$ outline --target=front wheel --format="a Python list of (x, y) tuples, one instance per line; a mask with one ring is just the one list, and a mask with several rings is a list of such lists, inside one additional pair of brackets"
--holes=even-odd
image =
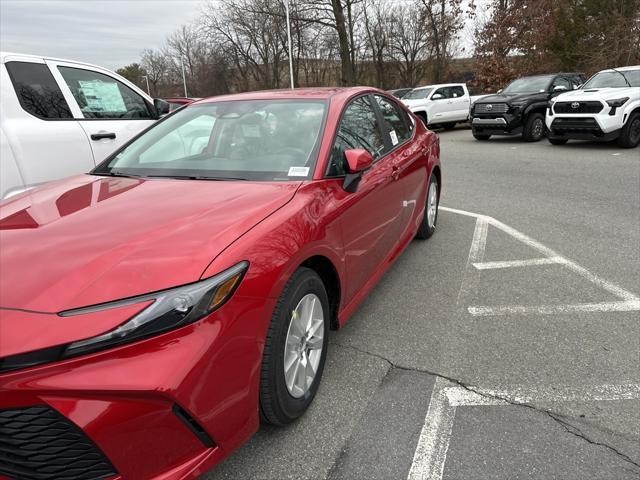
[(528, 117), (525, 123), (523, 133), (523, 137), (525, 141), (530, 142), (536, 142), (540, 140), (544, 137), (546, 128), (544, 121), (544, 117), (542, 113), (531, 113)]
[(430, 238), (435, 233), (438, 213), (439, 199), (439, 185), (436, 177), (432, 173), (428, 189), (424, 216), (416, 235), (416, 238), (424, 240)]
[(640, 113), (634, 113), (628, 120), (626, 124), (622, 129), (621, 133), (617, 141), (619, 146), (625, 148), (633, 148), (640, 144)]
[(549, 138), (548, 136), (548, 141), (553, 145), (563, 145), (567, 143), (568, 139), (556, 138)]
[(294, 421), (304, 413), (315, 397), (322, 375), (326, 356), (328, 337), (330, 310), (326, 290), (322, 281), (316, 272), (307, 268), (299, 268), (288, 281), (276, 305), (265, 340), (261, 370), (259, 401), (261, 417), (264, 422), (279, 426), (284, 426)]

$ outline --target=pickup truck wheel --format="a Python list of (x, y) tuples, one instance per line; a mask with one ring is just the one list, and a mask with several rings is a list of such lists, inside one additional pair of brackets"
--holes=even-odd
[(490, 139), (491, 135), (473, 133), (474, 138), (477, 140), (484, 141)]
[(427, 196), (424, 216), (422, 221), (416, 234), (417, 239), (425, 240), (431, 237), (435, 233), (437, 220), (439, 201), (439, 189), (438, 181), (435, 175), (432, 174), (427, 192)]
[(542, 139), (545, 133), (545, 128), (544, 118), (543, 114), (539, 113), (532, 113), (527, 118), (523, 132), (523, 136), (524, 140), (530, 142), (534, 142), (538, 141)]
[(428, 118), (425, 112), (416, 112), (415, 114), (422, 120), (426, 128), (427, 127), (428, 129)]
[(567, 143), (568, 139), (556, 138), (548, 138), (548, 141), (553, 145), (563, 145)]
[(625, 148), (633, 148), (637, 146), (640, 142), (640, 113), (633, 113), (630, 117), (626, 124), (622, 129), (621, 133), (617, 141), (619, 146)]

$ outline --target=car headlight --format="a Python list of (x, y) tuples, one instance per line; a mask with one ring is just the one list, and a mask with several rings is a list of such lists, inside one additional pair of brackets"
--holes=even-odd
[(206, 316), (219, 308), (230, 299), (238, 287), (249, 266), (249, 262), (243, 261), (212, 277), (194, 283), (157, 292), (87, 307), (60, 312), (58, 316), (67, 317), (141, 303), (150, 303), (145, 308), (117, 328), (100, 335), (66, 344), (0, 358), (0, 373), (57, 361), (76, 356), (139, 340), (190, 324)]
[(511, 103), (510, 108), (511, 106), (512, 111), (517, 112), (521, 110), (526, 104), (526, 102), (522, 102), (518, 103), (519, 102), (513, 102), (515, 103)]
[(133, 317), (113, 330), (103, 334), (69, 344), (64, 351), (64, 358), (144, 338), (192, 323), (204, 317), (220, 307), (233, 295), (248, 267), (248, 262), (244, 261), (237, 264), (221, 273), (207, 279), (190, 284), (155, 293), (78, 309), (64, 311), (58, 314), (64, 317), (79, 315), (149, 301), (153, 302)]
[(615, 108), (623, 106), (629, 99), (629, 97), (622, 97), (624, 98), (620, 98), (606, 101), (608, 102), (606, 103), (611, 107)]

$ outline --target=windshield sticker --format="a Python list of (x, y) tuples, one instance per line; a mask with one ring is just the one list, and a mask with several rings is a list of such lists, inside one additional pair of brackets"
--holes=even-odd
[(398, 144), (398, 138), (395, 130), (391, 130), (390, 133), (390, 135), (392, 143), (394, 146)]
[(309, 171), (309, 167), (305, 167), (293, 166), (289, 168), (288, 175), (290, 177), (305, 177), (308, 175)]

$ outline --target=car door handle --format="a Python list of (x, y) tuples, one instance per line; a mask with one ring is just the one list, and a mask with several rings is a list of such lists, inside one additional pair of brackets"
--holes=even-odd
[(95, 141), (103, 139), (115, 139), (117, 135), (113, 132), (97, 132), (99, 133), (91, 134), (91, 139)]

